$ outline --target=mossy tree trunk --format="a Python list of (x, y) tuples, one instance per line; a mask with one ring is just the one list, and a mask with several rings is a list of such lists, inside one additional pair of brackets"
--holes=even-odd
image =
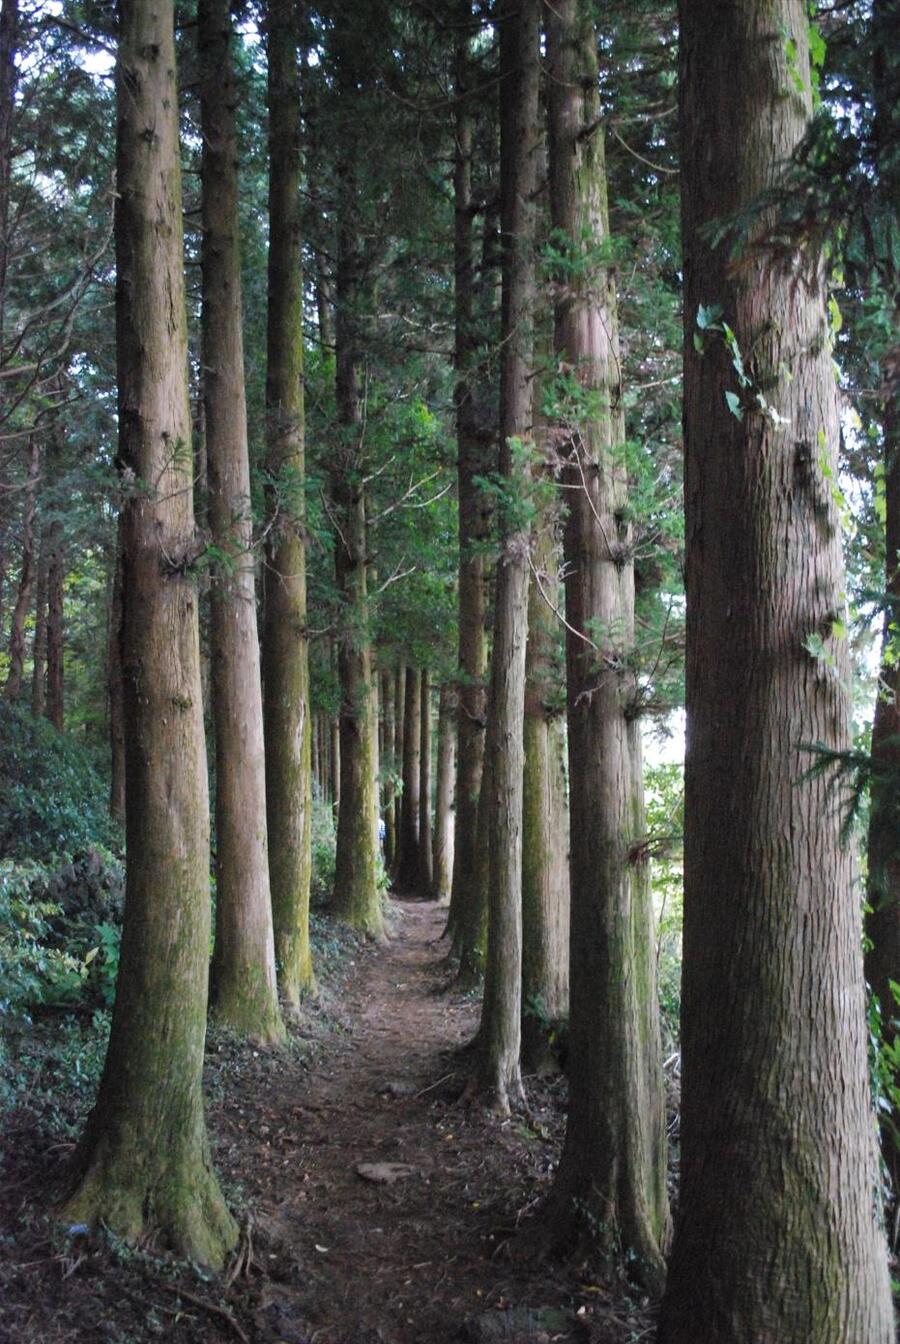
[(454, 849), (454, 788), (456, 745), (456, 715), (453, 690), (446, 684), (441, 686), (439, 696), (435, 810), (433, 842), (433, 867), (432, 896), (439, 904), (446, 904), (450, 898)]
[(300, 95), (298, 74), (296, 6), (290, 0), (269, 0), (266, 15), (269, 122), (269, 231), (266, 401), (268, 500), (263, 648), (264, 715), (268, 850), (278, 985), (286, 1012), (296, 1012), (303, 996), (315, 988), (308, 923), (311, 865), (311, 813), (309, 681), (304, 528), (305, 492), (301, 226)]
[(123, 523), (121, 514), (117, 526), (116, 553), (110, 593), (107, 645), (107, 694), (110, 755), (110, 815), (121, 824), (125, 824), (125, 782), (126, 778), (123, 667), (121, 642), (122, 638)]
[[(808, 14), (804, 1), (688, 0), (679, 5), (684, 269), (687, 608), (684, 958), (682, 1012), (682, 1181), (675, 1240), (658, 1336), (666, 1344), (776, 1341), (780, 1344), (886, 1344), (895, 1337), (885, 1245), (877, 1204), (874, 1131), (869, 1092), (859, 900), (851, 852), (840, 844), (841, 813), (828, 777), (810, 777), (804, 742), (842, 751), (850, 742), (841, 528), (828, 477), (837, 470), (838, 408), (828, 335), (823, 267), (815, 256), (775, 258), (763, 247), (746, 247), (736, 266), (730, 239), (714, 243), (713, 225), (741, 214), (773, 186), (810, 121)], [(716, 307), (742, 354), (747, 386), (737, 380), (733, 353), (720, 330), (698, 330)]]
[(527, 503), (533, 442), (533, 317), (535, 302), (534, 240), (541, 13), (541, 0), (518, 0), (499, 11), (501, 151), (500, 175), (502, 247), (502, 345), (500, 369), (500, 478), (508, 495), (502, 505), (486, 747), (491, 783), (486, 816), (488, 855), (488, 946), (475, 1087), (501, 1114), (524, 1100), (520, 1067), (521, 1018), (521, 907), (524, 686), (530, 549)]
[[(336, 868), (332, 907), (338, 917), (376, 939), (384, 937), (382, 904), (377, 884), (378, 814), (377, 759), (377, 730), (368, 591), (366, 498), (361, 458), (364, 433), (359, 372), (363, 356), (358, 312), (366, 276), (355, 228), (355, 172), (354, 145), (350, 145), (341, 172), (336, 298), (336, 400), (339, 437), (331, 468), (331, 498), (334, 515), (335, 574), (340, 605), (338, 645), (338, 677), (340, 688), (340, 802), (338, 814)], [(345, 54), (339, 63), (340, 77), (348, 99), (352, 99), (355, 82), (351, 60)]]
[(432, 765), (431, 680), (429, 670), (423, 667), (420, 676), (420, 719), (418, 873), (417, 887), (420, 895), (430, 897), (433, 878), (433, 842), (431, 820)]
[(605, 169), (597, 72), (597, 40), (590, 7), (581, 0), (561, 0), (548, 14), (551, 223), (567, 255), (558, 282), (555, 315), (556, 359), (573, 370), (579, 390), (560, 429), (568, 514), (565, 530), (567, 702), (571, 836), (570, 1101), (565, 1146), (546, 1215), (551, 1237), (562, 1243), (584, 1233), (596, 1237), (601, 1254), (631, 1257), (633, 1269), (651, 1290), (662, 1289), (669, 1224), (666, 1181), (663, 1081), (656, 991), (652, 909), (646, 865), (639, 859), (644, 823), (639, 731), (635, 718), (633, 543), (628, 518), (622, 395), (615, 288), (611, 276), (596, 264), (595, 249), (609, 240)]
[(460, 0), (456, 10), (457, 28), (455, 59), (454, 270), (455, 345), (454, 358), (459, 548), (458, 613), (458, 673), (455, 842), (448, 926), (454, 952), (468, 973), (481, 957), (471, 941), (483, 923), (475, 878), (478, 804), (483, 764), (486, 720), (486, 553), (491, 515), (486, 495), (475, 482), (496, 464), (488, 459), (488, 447), (496, 444), (494, 424), (484, 434), (479, 406), (479, 333), (476, 318), (475, 249), (472, 175), (474, 120), (470, 94), (476, 79), (470, 55), (472, 0)]
[(202, 336), (209, 526), (219, 560), (212, 576), (211, 605), (212, 679), (216, 750), (216, 927), (210, 1003), (218, 1019), (233, 1030), (268, 1045), (285, 1034), (278, 1002), (267, 843), (264, 735), (256, 613), (249, 462), (244, 381), (238, 206), (238, 153), (234, 120), (236, 102), (229, 0), (200, 0), (198, 16), (202, 137)]
[(420, 875), (419, 858), (421, 763), (421, 675), (418, 669), (406, 666), (404, 679), (402, 794), (400, 804), (399, 852), (396, 877), (398, 886), (402, 891), (411, 892), (416, 889)]
[(569, 1007), (569, 832), (564, 759), (566, 748), (564, 708), (559, 686), (565, 674), (556, 655), (560, 620), (549, 604), (559, 605), (559, 542), (555, 520), (544, 517), (534, 545), (534, 577), (530, 586), (526, 670), (524, 737), (522, 901), (523, 935), (522, 976), (522, 1065), (528, 1073), (558, 1070), (545, 1024), (567, 1017)]
[(105, 1225), (131, 1243), (155, 1230), (179, 1255), (219, 1268), (237, 1235), (211, 1167), (201, 1094), (210, 927), (208, 794), (200, 680), (197, 594), (191, 572), (197, 545), (193, 520), (191, 430), (186, 380), (187, 348), (182, 261), (182, 224), (173, 15), (171, 0), (125, 0), (120, 9), (116, 226), (119, 458), (133, 486), (123, 517), (124, 661), (127, 769), (127, 878), (121, 958), (109, 1048), (97, 1101), (76, 1156), (77, 1186), (63, 1209), (66, 1220)]

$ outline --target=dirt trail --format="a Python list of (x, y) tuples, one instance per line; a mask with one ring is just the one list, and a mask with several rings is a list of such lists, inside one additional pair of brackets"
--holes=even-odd
[(409, 901), (395, 904), (388, 946), (360, 948), (345, 968), (346, 984), (301, 1032), (314, 1040), (306, 1059), (296, 1051), (257, 1052), (213, 1034), (210, 1044), (208, 1119), (217, 1169), (233, 1204), (250, 1210), (238, 1254), (222, 1280), (158, 1258), (153, 1246), (134, 1252), (97, 1233), (70, 1244), (47, 1211), (47, 1197), (73, 1145), (49, 1142), (25, 1111), (21, 1112), (0, 1214), (0, 1344), (147, 1344), (162, 1337), (174, 1344), (489, 1344), (617, 1344), (649, 1338), (653, 1325), (621, 1284), (605, 1287), (582, 1265), (530, 1267), (509, 1254), (510, 1238), (548, 1192), (562, 1134), (564, 1084), (529, 1082), (532, 1115), (503, 1121), (457, 1101), (466, 1077), (459, 1050), (477, 1028), (477, 1004), (447, 988), (440, 936), (446, 914), (433, 905)]
[(472, 1001), (447, 992), (442, 982), (440, 935), (446, 913), (429, 904), (404, 902), (389, 945), (366, 951), (341, 1007), (350, 1030), (327, 1043), (299, 1092), (282, 1077), (259, 1098), (260, 1121), (274, 1137), (280, 1126), (291, 1125), (291, 1158), (285, 1159), (273, 1141), (268, 1169), (259, 1171), (254, 1204), (269, 1263), (255, 1313), (256, 1339), (289, 1344), (375, 1344), (401, 1344), (458, 1339), (470, 1317), (525, 1300), (540, 1307), (559, 1299), (558, 1290), (514, 1273), (502, 1259), (503, 1240), (519, 1215), (545, 1188), (551, 1168), (547, 1141), (517, 1120), (501, 1123), (455, 1104), (464, 1079), (456, 1050), (474, 1033), (478, 1013)]

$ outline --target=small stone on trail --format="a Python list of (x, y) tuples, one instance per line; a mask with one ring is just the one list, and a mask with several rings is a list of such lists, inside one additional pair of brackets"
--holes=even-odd
[(376, 1163), (362, 1163), (357, 1165), (355, 1169), (357, 1175), (368, 1182), (376, 1184), (392, 1184), (399, 1180), (408, 1178), (416, 1173), (416, 1169), (409, 1164), (396, 1162), (380, 1162)]

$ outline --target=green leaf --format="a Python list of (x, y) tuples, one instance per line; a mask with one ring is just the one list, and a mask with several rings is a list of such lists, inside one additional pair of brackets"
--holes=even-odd
[(725, 391), (725, 399), (730, 411), (738, 421), (742, 421), (744, 417), (744, 413), (740, 398), (738, 394), (732, 391)]
[(720, 305), (704, 305), (700, 304), (698, 308), (697, 317), (697, 325), (700, 330), (706, 330), (715, 329), (721, 317), (723, 310)]

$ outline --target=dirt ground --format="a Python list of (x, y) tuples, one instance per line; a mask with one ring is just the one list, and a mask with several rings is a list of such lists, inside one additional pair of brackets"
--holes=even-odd
[(0, 1205), (0, 1341), (33, 1344), (172, 1340), (179, 1344), (446, 1344), (464, 1340), (474, 1344), (549, 1344), (550, 1340), (602, 1344), (649, 1340), (654, 1328), (648, 1304), (623, 1284), (603, 1285), (585, 1264), (533, 1264), (514, 1253), (517, 1232), (538, 1210), (552, 1178), (564, 1126), (564, 1082), (529, 1080), (531, 1116), (501, 1120), (457, 1101), (466, 1079), (464, 1046), (477, 1026), (477, 1004), (448, 987), (440, 938), (445, 912), (411, 900), (393, 905), (392, 938), (386, 947), (359, 946), (344, 969), (345, 983), (328, 1007), (299, 1027), (299, 1048), (268, 1054), (212, 1038), (208, 1114), (217, 1168), (232, 1205), (244, 1209), (241, 1246), (224, 1276), (214, 1277), (145, 1249), (126, 1248), (103, 1234), (70, 1237), (46, 1215), (47, 1194), (62, 1171), (68, 1149), (30, 1131), (27, 1112), (14, 1116)]

